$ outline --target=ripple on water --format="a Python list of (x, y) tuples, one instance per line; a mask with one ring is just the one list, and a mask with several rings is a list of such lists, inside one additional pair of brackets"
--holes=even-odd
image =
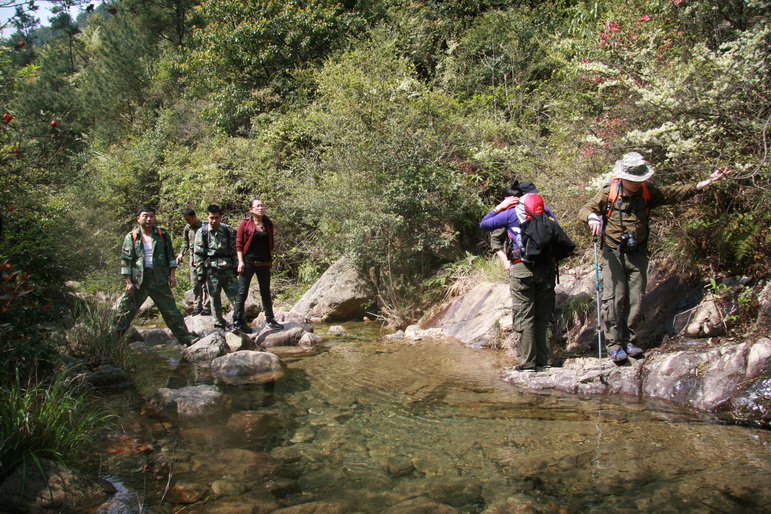
[[(629, 398), (584, 398), (553, 394), (524, 394), (498, 379), (495, 353), (432, 341), (409, 342), (379, 341), (371, 325), (346, 324), (347, 336), (330, 336), (323, 352), (287, 360), (288, 375), (274, 386), (223, 387), (234, 409), (222, 417), (181, 424), (148, 420), (131, 411), (123, 413), (132, 435), (153, 441), (146, 453), (120, 452), (104, 465), (133, 488), (152, 478), (144, 494), (147, 505), (160, 505), (164, 485), (202, 484), (209, 492), (202, 501), (210, 509), (226, 501), (217, 491), (237, 491), (226, 500), (265, 510), (311, 502), (316, 510), (347, 512), (424, 511), (507, 512), (518, 509), (614, 511), (618, 509), (751, 512), (765, 509), (771, 502), (767, 486), (771, 476), (770, 433), (714, 423), (710, 417), (661, 403)], [(159, 355), (157, 369), (169, 376), (157, 383), (192, 384), (206, 379), (182, 365), (170, 370), (168, 356)]]

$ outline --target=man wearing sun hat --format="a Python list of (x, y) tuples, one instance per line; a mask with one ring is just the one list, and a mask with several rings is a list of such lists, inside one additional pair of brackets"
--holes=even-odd
[(602, 237), (602, 316), (604, 337), (609, 356), (616, 362), (623, 362), (629, 357), (641, 357), (644, 351), (636, 345), (638, 324), (640, 319), (642, 299), (647, 285), (649, 226), (650, 210), (662, 205), (679, 203), (688, 199), (713, 182), (721, 179), (730, 172), (724, 169), (716, 170), (710, 178), (693, 185), (658, 187), (646, 182), (656, 171), (638, 152), (629, 152), (616, 162), (611, 179), (594, 197), (579, 210), (579, 219), (587, 221), (594, 237)]

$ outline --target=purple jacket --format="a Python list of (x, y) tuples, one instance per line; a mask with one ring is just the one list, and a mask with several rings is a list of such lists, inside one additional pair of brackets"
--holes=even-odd
[[(519, 236), (520, 232), (520, 224), (516, 209), (513, 207), (501, 212), (497, 212), (493, 209), (480, 221), (480, 228), (485, 231), (491, 231), (500, 228), (506, 228), (513, 249), (519, 249), (519, 245), (521, 241)], [(556, 221), (556, 218), (551, 210), (546, 205), (545, 212), (548, 216)]]

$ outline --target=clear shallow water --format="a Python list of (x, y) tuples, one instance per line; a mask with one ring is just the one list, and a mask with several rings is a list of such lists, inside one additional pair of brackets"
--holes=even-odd
[[(771, 434), (767, 432), (715, 423), (710, 417), (668, 405), (629, 398), (580, 398), (572, 396), (521, 393), (498, 379), (501, 354), (433, 341), (408, 342), (378, 341), (376, 326), (349, 324), (350, 337), (330, 337), (323, 350), (315, 355), (285, 359), (288, 375), (273, 386), (221, 387), (231, 403), (227, 413), (219, 417), (182, 423), (156, 420), (138, 413), (144, 401), (131, 395), (111, 399), (111, 407), (119, 412), (125, 436), (110, 438), (99, 446), (104, 473), (124, 487), (123, 498), (103, 512), (177, 512), (185, 502), (196, 500), (185, 511), (263, 512), (315, 502), (318, 512), (509, 512), (524, 508), (563, 512), (636, 510), (659, 511), (761, 512), (771, 509)], [(145, 397), (158, 388), (212, 383), (209, 375), (179, 361), (176, 350), (157, 347), (138, 354), (136, 383)]]

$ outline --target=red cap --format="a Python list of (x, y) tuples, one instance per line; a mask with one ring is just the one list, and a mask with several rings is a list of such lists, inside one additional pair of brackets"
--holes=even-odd
[(531, 218), (530, 212), (531, 213), (536, 215), (543, 214), (545, 209), (543, 199), (540, 195), (535, 193), (531, 193), (524, 196), (524, 206), (526, 210), (526, 214), (527, 218)]

